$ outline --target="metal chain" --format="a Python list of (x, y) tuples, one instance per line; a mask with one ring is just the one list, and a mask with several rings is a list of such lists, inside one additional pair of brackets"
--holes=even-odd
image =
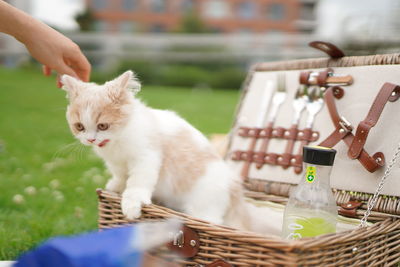
[(371, 212), (373, 207), (374, 207), (383, 188), (386, 179), (389, 175), (397, 159), (400, 155), (400, 143), (399, 143), (394, 155), (390, 161), (388, 166), (385, 171), (383, 176), (372, 198), (369, 202), (366, 212), (365, 212), (363, 217), (361, 220), (360, 227), (366, 227), (367, 225), (367, 220)]

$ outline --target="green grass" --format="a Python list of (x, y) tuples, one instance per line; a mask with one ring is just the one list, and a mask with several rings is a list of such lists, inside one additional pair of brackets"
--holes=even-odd
[[(75, 142), (67, 126), (64, 114), (67, 102), (63, 91), (56, 88), (54, 79), (42, 76), (39, 71), (17, 70), (12, 71), (0, 68), (0, 222), (0, 260), (11, 260), (49, 237), (57, 235), (67, 235), (97, 228), (97, 202), (95, 189), (104, 186), (108, 175), (101, 161), (93, 155), (89, 149), (77, 144), (69, 145)], [(144, 85), (140, 97), (152, 107), (175, 110), (204, 133), (227, 132), (231, 125), (233, 112), (239, 95), (238, 91), (224, 90), (205, 91), (176, 88), (148, 87)], [(37, 192), (29, 195), (26, 191), (32, 185)], [(23, 199), (22, 203), (12, 200), (19, 194)]]

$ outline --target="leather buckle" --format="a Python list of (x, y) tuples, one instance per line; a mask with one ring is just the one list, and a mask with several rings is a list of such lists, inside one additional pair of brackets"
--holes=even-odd
[(341, 133), (347, 133), (352, 132), (353, 128), (352, 124), (344, 117), (342, 116), (340, 116), (339, 124), (341, 128), (339, 131)]
[(363, 203), (358, 201), (352, 200), (354, 201), (349, 201), (346, 203), (341, 204), (338, 210), (338, 212), (340, 215), (352, 218), (357, 218), (357, 209), (360, 208)]
[(194, 257), (198, 253), (200, 245), (199, 238), (197, 232), (190, 228), (184, 225), (182, 229), (177, 233), (173, 234), (173, 241), (168, 243), (167, 246), (170, 250), (178, 254), (183, 257), (188, 258)]

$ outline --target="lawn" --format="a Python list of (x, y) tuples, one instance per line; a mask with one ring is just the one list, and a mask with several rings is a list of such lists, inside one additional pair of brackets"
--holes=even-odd
[[(90, 150), (77, 143), (70, 133), (65, 118), (66, 101), (64, 92), (56, 88), (54, 79), (42, 76), (39, 71), (27, 70), (8, 70), (0, 68), (0, 250), (0, 260), (11, 260), (51, 236), (71, 234), (97, 228), (97, 202), (95, 189), (104, 186), (108, 175), (102, 163)], [(227, 132), (232, 122), (232, 115), (240, 93), (235, 90), (196, 90), (181, 88), (146, 87), (144, 84), (140, 97), (152, 107), (175, 110), (205, 134)]]

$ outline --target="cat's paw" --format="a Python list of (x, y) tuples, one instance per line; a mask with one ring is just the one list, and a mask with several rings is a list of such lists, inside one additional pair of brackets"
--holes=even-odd
[(151, 195), (148, 191), (139, 189), (128, 189), (123, 192), (122, 196), (121, 205), (122, 212), (127, 219), (131, 220), (139, 218), (141, 215), (141, 209), (143, 205), (151, 204)]
[(107, 191), (111, 191), (119, 194), (122, 193), (125, 187), (125, 185), (124, 181), (121, 181), (121, 179), (111, 178), (107, 183), (105, 187)]

